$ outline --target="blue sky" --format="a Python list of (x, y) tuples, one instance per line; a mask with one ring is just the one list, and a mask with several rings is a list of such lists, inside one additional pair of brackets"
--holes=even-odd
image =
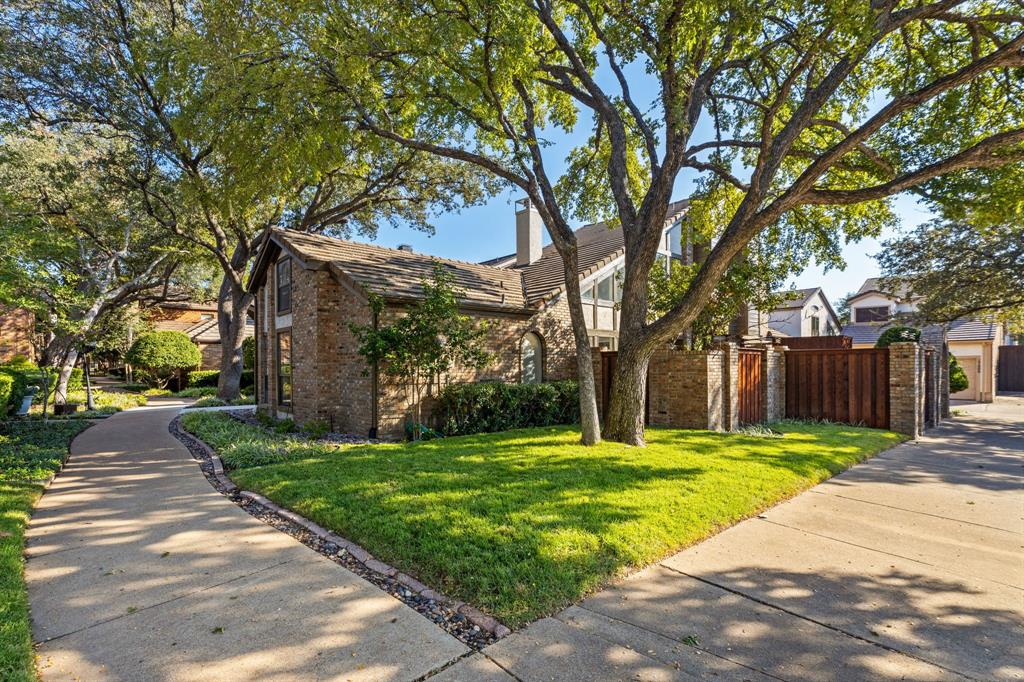
[[(417, 251), (443, 257), (476, 262), (513, 252), (515, 248), (513, 201), (523, 196), (519, 190), (506, 190), (483, 205), (467, 208), (458, 213), (443, 215), (433, 220), (436, 231), (433, 236), (413, 229), (383, 227), (374, 242), (385, 246), (394, 247), (400, 244), (409, 244)], [(878, 265), (871, 255), (880, 251), (880, 242), (892, 237), (896, 233), (886, 232), (877, 239), (868, 239), (846, 245), (842, 253), (848, 266), (842, 271), (834, 270), (824, 273), (822, 268), (813, 265), (786, 283), (801, 288), (821, 285), (833, 303), (847, 293), (858, 289), (865, 278), (879, 275)], [(546, 148), (545, 159), (549, 174), (554, 180), (563, 172), (566, 157), (572, 148), (586, 142), (592, 130), (592, 118), (582, 112), (573, 131), (547, 130), (542, 132), (550, 146)], [(639, 64), (630, 64), (625, 70), (633, 96), (640, 105), (657, 101), (656, 83)], [(932, 215), (909, 196), (896, 198), (896, 207), (902, 223), (900, 230), (910, 229), (929, 219)], [(713, 138), (714, 130), (710, 120), (705, 117), (699, 121), (693, 136), (695, 143)], [(684, 198), (691, 193), (694, 175), (680, 174), (674, 199)], [(597, 80), (607, 91), (618, 93), (614, 78), (606, 65), (598, 69)], [(884, 103), (881, 96), (865, 114)], [(733, 170), (740, 178), (746, 175), (740, 167)]]

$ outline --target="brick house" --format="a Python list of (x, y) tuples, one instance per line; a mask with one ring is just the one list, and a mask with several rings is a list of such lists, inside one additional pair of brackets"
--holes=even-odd
[(31, 311), (21, 308), (0, 307), (0, 363), (7, 362), (17, 356), (22, 356), (30, 360), (35, 361), (35, 316)]
[[(399, 385), (367, 364), (357, 351), (358, 342), (349, 325), (381, 325), (403, 314), (408, 304), (422, 296), (421, 281), (430, 277), (435, 262), (444, 264), (452, 274), (462, 296), (462, 312), (489, 323), (488, 345), (496, 360), (482, 370), (459, 370), (441, 379), (441, 383), (493, 380), (532, 382), (574, 378), (576, 373), (574, 343), (563, 285), (563, 265), (554, 247), (542, 245), (543, 226), (538, 212), (522, 200), (516, 210), (516, 253), (480, 263), (456, 261), (416, 253), (406, 247), (395, 249), (281, 229), (271, 230), (260, 248), (248, 284), (256, 299), (256, 334), (257, 342), (256, 393), (259, 410), (304, 422), (314, 419), (326, 420), (335, 431), (397, 437), (415, 409), (411, 387)], [(622, 231), (601, 223), (578, 229), (579, 271), (589, 335), (594, 348), (613, 349), (618, 345), (618, 281), (624, 258)], [(682, 216), (686, 206), (681, 202), (671, 205), (659, 258), (666, 268), (670, 258), (683, 258)], [(368, 304), (367, 291), (382, 296), (385, 310), (377, 317)], [(429, 414), (431, 392), (426, 390), (422, 414)]]
[[(145, 317), (156, 331), (179, 331), (186, 334), (200, 349), (202, 360), (200, 369), (219, 369), (222, 355), (221, 342), (216, 317), (217, 307), (215, 302), (166, 302), (147, 309)], [(255, 322), (251, 317), (247, 319), (246, 336), (250, 337), (254, 335)]]

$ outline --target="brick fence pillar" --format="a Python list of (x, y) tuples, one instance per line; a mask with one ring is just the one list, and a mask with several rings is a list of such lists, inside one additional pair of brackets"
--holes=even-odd
[(785, 417), (786, 346), (767, 346), (762, 357), (762, 419), (766, 422), (779, 421)]
[(603, 407), (603, 388), (604, 384), (603, 377), (603, 368), (602, 355), (600, 351), (592, 348), (591, 353), (593, 368), (596, 402), (600, 424), (603, 424), (604, 420)]
[(722, 413), (721, 430), (730, 431), (739, 428), (739, 392), (738, 388), (739, 354), (738, 344), (732, 342), (724, 342), (715, 346), (722, 352), (721, 387), (720, 385)]
[(923, 430), (925, 393), (924, 388), (924, 355), (923, 348), (915, 342), (892, 343), (889, 348), (890, 429), (917, 439)]

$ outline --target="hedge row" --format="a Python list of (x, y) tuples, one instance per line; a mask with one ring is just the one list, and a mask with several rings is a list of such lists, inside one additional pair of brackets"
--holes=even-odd
[(519, 428), (579, 423), (578, 385), (574, 380), (534, 384), (510, 384), (499, 382), (453, 384), (441, 390), (435, 412), (441, 429), (446, 435), (462, 435), (509, 430)]
[[(198, 370), (189, 372), (186, 382), (186, 387), (190, 388), (199, 387), (217, 387), (219, 379), (219, 370)], [(242, 372), (240, 385), (242, 389), (249, 388), (254, 385), (254, 370), (243, 370)]]

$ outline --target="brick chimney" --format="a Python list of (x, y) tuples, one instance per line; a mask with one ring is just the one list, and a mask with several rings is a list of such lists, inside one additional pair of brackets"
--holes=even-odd
[(522, 266), (537, 262), (541, 258), (542, 250), (542, 234), (543, 222), (539, 213), (528, 197), (515, 201), (516, 217), (516, 266)]

